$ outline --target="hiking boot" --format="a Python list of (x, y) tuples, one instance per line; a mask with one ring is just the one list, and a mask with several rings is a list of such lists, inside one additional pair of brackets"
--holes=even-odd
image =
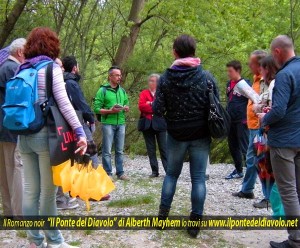
[(227, 180), (235, 179), (239, 179), (244, 177), (244, 175), (241, 171), (240, 173), (235, 169), (234, 171), (224, 178)]
[(254, 207), (257, 208), (261, 209), (270, 207), (270, 203), (269, 200), (265, 199), (264, 199), (259, 202), (253, 204)]
[(155, 178), (159, 176), (159, 174), (157, 173), (153, 173), (148, 177), (151, 178)]
[(271, 248), (291, 248), (293, 247), (289, 244), (288, 240), (281, 242), (277, 242), (271, 241), (270, 244)]
[[(187, 230), (188, 234), (193, 238), (197, 238), (198, 235), (200, 231), (200, 223), (199, 226), (193, 227), (188, 227)], [(202, 216), (197, 214), (195, 214), (191, 212), (189, 220), (192, 221), (199, 222), (199, 224), (202, 218)]]
[(75, 201), (73, 200), (72, 202), (68, 201), (64, 202), (57, 202), (57, 210), (70, 210), (75, 209), (79, 207), (79, 205), (76, 201), (75, 199)]
[(123, 174), (124, 175), (119, 176), (118, 179), (124, 181), (129, 181), (130, 180), (128, 176), (127, 178), (127, 176)]
[(158, 215), (158, 219), (161, 220), (166, 220), (169, 214), (170, 210), (170, 208), (165, 208), (167, 207), (160, 206)]
[[(170, 210), (170, 208), (167, 208), (160, 205), (159, 210), (158, 216), (158, 220), (166, 220), (168, 217)], [(163, 228), (159, 226), (154, 227), (158, 230), (164, 230), (166, 229), (161, 229)]]
[(244, 193), (241, 191), (233, 193), (232, 192), (232, 196), (241, 198), (250, 199), (254, 199), (254, 194), (252, 193)]
[(47, 245), (47, 248), (80, 248), (77, 246), (72, 246), (64, 242), (64, 243), (56, 245), (50, 244)]

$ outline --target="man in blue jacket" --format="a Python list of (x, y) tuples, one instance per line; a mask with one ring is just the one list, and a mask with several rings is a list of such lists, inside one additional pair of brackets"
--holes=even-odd
[[(290, 218), (300, 217), (300, 126), (300, 58), (295, 56), (293, 41), (288, 36), (280, 35), (273, 40), (271, 44), (271, 51), (274, 58), (277, 63), (281, 68), (277, 74), (275, 80), (275, 86), (273, 90), (273, 102), (271, 110), (266, 114), (259, 114), (262, 119), (263, 126), (269, 126), (268, 139), (270, 147), (271, 161), (274, 174), (282, 200), (287, 220)], [(276, 248), (300, 247), (300, 232), (299, 227), (296, 229), (288, 229), (289, 236), (287, 240), (280, 243), (274, 242), (270, 242), (271, 247)]]

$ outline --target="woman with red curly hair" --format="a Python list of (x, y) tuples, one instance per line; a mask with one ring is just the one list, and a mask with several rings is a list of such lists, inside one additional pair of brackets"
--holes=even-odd
[[(57, 187), (53, 184), (52, 173), (50, 162), (47, 127), (44, 127), (40, 132), (30, 135), (20, 135), (19, 145), (24, 167), (24, 183), (23, 216), (57, 216), (56, 201), (56, 195)], [(58, 57), (60, 50), (60, 44), (56, 33), (49, 28), (39, 27), (32, 30), (27, 39), (24, 52), (26, 61), (19, 69), (22, 70), (42, 61), (53, 61)], [(84, 153), (87, 145), (86, 138), (83, 128), (68, 98), (65, 87), (62, 70), (55, 62), (53, 65), (53, 95), (62, 114), (74, 131), (78, 138), (78, 146), (83, 148), (82, 153)], [(65, 243), (60, 230), (44, 230), (47, 243), (47, 248), (70, 248), (73, 247)], [(28, 230), (27, 234), (30, 244), (30, 248), (41, 248), (46, 247), (44, 243), (44, 235), (38, 230)], [(38, 71), (38, 78), (39, 100), (42, 104), (46, 99), (46, 68), (44, 67)]]

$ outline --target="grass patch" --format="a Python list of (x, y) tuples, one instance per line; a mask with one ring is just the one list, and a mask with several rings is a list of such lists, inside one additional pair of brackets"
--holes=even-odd
[(23, 238), (27, 238), (27, 234), (26, 231), (22, 230), (18, 230), (16, 234), (17, 236), (18, 237)]
[(85, 230), (84, 232), (85, 236), (86, 234), (87, 236), (92, 234), (93, 232), (93, 230)]
[(129, 198), (128, 198), (112, 201), (107, 204), (108, 207), (115, 207), (119, 208), (126, 207), (130, 207), (147, 204), (151, 204), (155, 202), (153, 196), (149, 195), (141, 195)]
[(82, 244), (83, 243), (79, 240), (75, 241), (71, 241), (67, 243), (70, 245), (73, 246), (78, 246)]

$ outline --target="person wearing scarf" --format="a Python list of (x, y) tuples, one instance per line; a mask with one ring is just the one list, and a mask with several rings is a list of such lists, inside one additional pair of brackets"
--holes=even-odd
[[(158, 116), (165, 116), (167, 123), (167, 130), (168, 134), (167, 139), (168, 156), (167, 171), (163, 184), (158, 218), (162, 220), (166, 219), (169, 213), (176, 188), (177, 181), (182, 169), (186, 153), (190, 154), (189, 155), (191, 180), (192, 184), (191, 200), (192, 206), (189, 220), (198, 221), (202, 218), (206, 192), (205, 176), (211, 140), (208, 124), (209, 102), (207, 91), (207, 84), (208, 80), (212, 82), (216, 97), (219, 97), (214, 77), (208, 72), (203, 70), (200, 59), (195, 57), (196, 46), (196, 42), (194, 38), (188, 35), (181, 35), (174, 41), (173, 48), (174, 55), (176, 59), (169, 69), (162, 75), (156, 91), (156, 97), (153, 106), (154, 114)], [(196, 227), (187, 229), (191, 237), (197, 237), (200, 229)]]

